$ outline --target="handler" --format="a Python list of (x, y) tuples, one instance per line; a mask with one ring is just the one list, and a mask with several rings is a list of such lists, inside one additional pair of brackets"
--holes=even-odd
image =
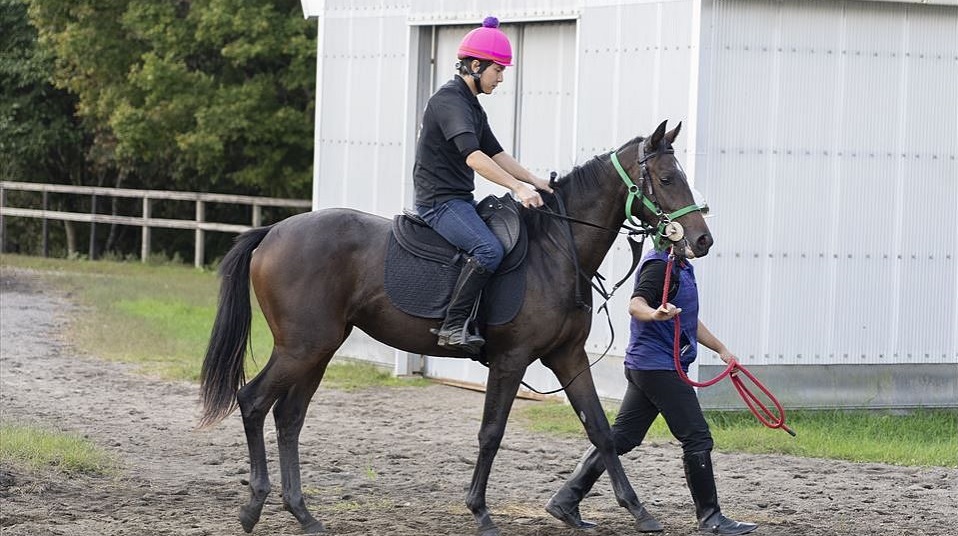
[(477, 354), (485, 340), (477, 333), (469, 333), (467, 321), (482, 289), (500, 264), (504, 254), (502, 245), (477, 214), (473, 194), (475, 173), (494, 183), (505, 187), (526, 207), (540, 207), (543, 203), (540, 195), (523, 183), (551, 193), (549, 182), (534, 175), (504, 151), (491, 130), (485, 113), (477, 98), (478, 93), (491, 94), (502, 81), (505, 68), (512, 65), (512, 49), (507, 36), (501, 31), (497, 18), (487, 17), (482, 26), (471, 31), (463, 38), (458, 50), (457, 76), (443, 86), (429, 99), (424, 113), (417, 146), (414, 170), (415, 204), (417, 213), (443, 238), (467, 253), (468, 257), (454, 287), (444, 322), (439, 330), (434, 330), (440, 346)]
[[(713, 447), (713, 439), (693, 388), (682, 380), (675, 370), (673, 356), (673, 318), (681, 312), (681, 366), (685, 372), (696, 357), (699, 342), (717, 353), (725, 363), (736, 358), (698, 317), (698, 293), (692, 265), (686, 260), (675, 260), (667, 304), (661, 304), (668, 253), (663, 251), (651, 251), (643, 256), (629, 308), (631, 319), (631, 335), (625, 358), (625, 375), (628, 382), (627, 390), (612, 429), (616, 450), (620, 456), (640, 445), (654, 420), (661, 413), (674, 437), (681, 442), (686, 480), (695, 506), (699, 531), (724, 535), (744, 534), (756, 530), (757, 524), (734, 521), (724, 516), (719, 507), (710, 453)], [(571, 527), (581, 529), (593, 528), (595, 524), (581, 519), (578, 505), (606, 469), (599, 454), (593, 446), (585, 454), (571, 477), (546, 505), (546, 511)]]

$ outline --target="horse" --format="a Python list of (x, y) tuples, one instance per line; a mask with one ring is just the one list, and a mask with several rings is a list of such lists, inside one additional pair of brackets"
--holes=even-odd
[[(201, 373), (201, 396), (204, 407), (200, 427), (209, 427), (240, 408), (250, 455), (249, 501), (240, 508), (239, 520), (247, 533), (258, 523), (270, 487), (264, 438), (264, 420), (271, 408), (275, 419), (284, 507), (297, 519), (305, 533), (322, 532), (326, 526), (310, 514), (303, 498), (298, 445), (307, 407), (336, 351), (355, 326), (386, 345), (411, 353), (456, 358), (471, 356), (439, 347), (429, 328), (438, 328), (441, 321), (410, 316), (393, 306), (384, 289), (384, 259), (391, 230), (391, 220), (351, 209), (331, 208), (295, 215), (270, 226), (256, 228), (239, 235), (219, 267), (222, 280), (217, 311)], [(664, 120), (650, 136), (633, 138), (615, 151), (599, 155), (554, 182), (554, 202), (564, 204), (566, 219), (530, 209), (520, 210), (529, 238), (524, 302), (512, 322), (486, 328), (484, 354), (489, 369), (479, 438), (479, 451), (465, 503), (475, 518), (480, 536), (500, 535), (486, 504), (487, 483), (513, 403), (526, 368), (538, 358), (557, 377), (592, 443), (601, 452), (619, 505), (629, 509), (640, 531), (648, 515), (632, 487), (615, 452), (610, 427), (595, 389), (584, 345), (591, 329), (591, 292), (580, 299), (572, 289), (590, 282), (626, 219), (639, 218), (645, 227), (679, 229), (676, 254), (690, 258), (707, 254), (713, 240), (702, 214), (694, 208), (693, 194), (672, 147), (682, 124), (667, 132)], [(275, 341), (271, 355), (263, 369), (246, 384), (244, 360), (251, 325), (250, 282)]]

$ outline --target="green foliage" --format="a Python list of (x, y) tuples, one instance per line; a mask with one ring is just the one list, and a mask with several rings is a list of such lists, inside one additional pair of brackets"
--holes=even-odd
[(31, 469), (53, 469), (66, 473), (81, 473), (95, 475), (108, 474), (113, 471), (115, 463), (110, 456), (90, 442), (74, 434), (67, 434), (15, 423), (1, 422), (0, 427), (0, 460), (5, 464), (23, 465)]
[(56, 80), (79, 97), (79, 113), (93, 120), (104, 135), (98, 139), (100, 151), (115, 168), (144, 186), (294, 197), (307, 193), (311, 167), (315, 26), (302, 18), (299, 1), (200, 0), (174, 3), (149, 0), (48, 0), (31, 2), (31, 16), (41, 31), (42, 42), (57, 54)]
[[(958, 410), (916, 410), (899, 414), (879, 411), (787, 411), (787, 424), (796, 431), (797, 437), (793, 438), (782, 431), (769, 429), (761, 425), (748, 411), (706, 411), (706, 417), (718, 450), (791, 455), (837, 459), (859, 462), (875, 462), (914, 466), (930, 465), (958, 467)], [(582, 427), (569, 404), (546, 402), (519, 409), (513, 417), (524, 426), (537, 431), (582, 437), (587, 441)], [(647, 435), (647, 441), (658, 442), (674, 440), (661, 416), (654, 422)], [(610, 423), (614, 421), (616, 410), (605, 410)]]
[(39, 182), (44, 181), (78, 183), (83, 175), (85, 132), (73, 114), (76, 101), (74, 96), (53, 86), (51, 78), (53, 59), (49, 52), (37, 47), (37, 33), (27, 17), (27, 2), (23, 0), (0, 0), (0, 78), (0, 155), (0, 180)]
[[(298, 198), (308, 198), (311, 181), (315, 66), (315, 23), (303, 19), (299, 0), (196, 0), (188, 2), (158, 2), (154, 0), (0, 0), (0, 154), (0, 179), (150, 189), (195, 191)], [(118, 225), (98, 233), (94, 252), (112, 251), (121, 256), (139, 251), (139, 233)], [(39, 251), (37, 227), (12, 218), (7, 240), (18, 251)], [(179, 235), (156, 231), (153, 244), (170, 255), (190, 256), (192, 246)], [(75, 245), (67, 237), (84, 240), (85, 227), (68, 223), (70, 235), (59, 222), (51, 226), (56, 253)], [(49, 209), (89, 213), (89, 199), (74, 195), (54, 198)], [(246, 207), (210, 207), (210, 221), (249, 221)], [(154, 218), (192, 218), (192, 206), (156, 206)], [(230, 241), (217, 234), (211, 237), (208, 257), (222, 256)], [(123, 200), (108, 208), (101, 200), (100, 212), (130, 213), (130, 204)], [(17, 206), (38, 209), (36, 200)]]

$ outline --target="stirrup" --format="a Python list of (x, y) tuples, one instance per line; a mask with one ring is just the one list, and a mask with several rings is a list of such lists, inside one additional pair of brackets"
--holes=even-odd
[(438, 336), (437, 344), (438, 346), (455, 350), (465, 351), (465, 352), (478, 355), (482, 346), (485, 344), (485, 340), (479, 335), (475, 335), (468, 332), (465, 325), (461, 329), (457, 330), (444, 331), (440, 329), (430, 329), (430, 332)]

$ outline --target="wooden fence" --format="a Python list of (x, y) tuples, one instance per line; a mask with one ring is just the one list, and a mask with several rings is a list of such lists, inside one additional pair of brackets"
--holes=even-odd
[[(47, 251), (47, 220), (83, 222), (91, 224), (90, 258), (93, 259), (96, 224), (101, 223), (137, 226), (142, 227), (141, 260), (146, 263), (150, 253), (151, 228), (165, 228), (191, 230), (195, 232), (194, 253), (194, 266), (201, 267), (204, 263), (205, 242), (204, 233), (208, 231), (240, 233), (262, 225), (262, 207), (311, 208), (311, 201), (305, 200), (258, 197), (238, 195), (96, 187), (53, 184), (0, 181), (0, 251), (5, 251), (6, 238), (5, 217), (39, 218), (43, 220), (44, 253)], [(252, 206), (252, 220), (250, 226), (206, 221), (206, 203), (226, 203)], [(191, 201), (195, 203), (195, 216), (194, 220), (151, 218), (151, 202), (155, 200)], [(92, 195), (91, 213), (64, 212), (48, 210), (48, 193)], [(142, 200), (142, 216), (124, 216), (97, 213), (97, 198), (138, 198)], [(7, 207), (7, 191), (25, 191), (42, 192), (42, 209)]]

